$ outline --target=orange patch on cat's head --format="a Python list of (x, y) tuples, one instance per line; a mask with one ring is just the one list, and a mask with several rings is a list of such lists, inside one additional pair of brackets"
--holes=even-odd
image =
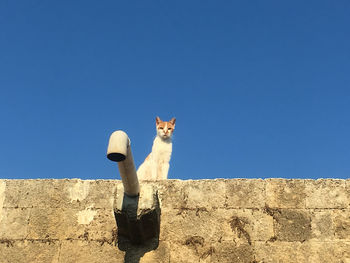
[(169, 137), (171, 136), (175, 128), (175, 124), (176, 120), (177, 119), (173, 118), (169, 121), (163, 121), (158, 117), (156, 117), (156, 122), (157, 132), (160, 133), (159, 135), (164, 138)]

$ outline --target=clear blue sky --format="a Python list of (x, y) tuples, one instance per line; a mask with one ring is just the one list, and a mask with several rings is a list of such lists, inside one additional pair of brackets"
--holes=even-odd
[(0, 178), (56, 178), (119, 179), (117, 164), (105, 159), (109, 135), (115, 130), (122, 129), (130, 135), (136, 166), (140, 164), (150, 151), (155, 133), (154, 118), (158, 115), (163, 119), (177, 118), (169, 178), (191, 179), (210, 178), (349, 178), (350, 171), (350, 1), (108, 1), (17, 1), (3, 0), (0, 4)]

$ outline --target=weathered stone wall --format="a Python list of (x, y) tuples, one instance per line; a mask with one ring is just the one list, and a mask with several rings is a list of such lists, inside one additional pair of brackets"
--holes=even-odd
[(117, 240), (117, 231), (113, 211), (113, 207), (117, 186), (122, 182), (115, 180), (86, 181), (75, 179), (73, 180), (0, 180), (0, 262), (18, 263), (41, 262), (67, 263), (114, 262), (158, 262), (176, 263), (187, 262), (328, 262), (350, 262), (350, 180), (292, 180), (278, 179), (256, 180), (248, 179), (183, 181), (179, 180), (170, 180), (153, 183), (159, 190), (159, 196), (161, 203), (161, 229), (158, 249), (148, 252), (144, 247), (134, 247), (126, 252), (120, 251), (115, 244)]

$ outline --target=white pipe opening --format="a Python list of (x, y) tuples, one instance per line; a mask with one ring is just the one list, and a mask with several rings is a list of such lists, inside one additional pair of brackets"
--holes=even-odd
[(118, 162), (118, 166), (121, 178), (123, 183), (125, 195), (126, 194), (130, 196), (135, 196), (139, 195), (140, 189), (136, 171), (130, 145), (130, 140), (125, 132), (120, 130), (112, 133), (110, 137), (107, 152), (107, 158), (112, 161)]

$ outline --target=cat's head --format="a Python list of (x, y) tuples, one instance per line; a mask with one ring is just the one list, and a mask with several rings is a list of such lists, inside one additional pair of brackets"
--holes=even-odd
[(176, 120), (175, 118), (172, 118), (169, 122), (163, 121), (158, 117), (156, 117), (156, 123), (157, 135), (163, 139), (164, 140), (171, 138), (175, 128), (175, 124)]

